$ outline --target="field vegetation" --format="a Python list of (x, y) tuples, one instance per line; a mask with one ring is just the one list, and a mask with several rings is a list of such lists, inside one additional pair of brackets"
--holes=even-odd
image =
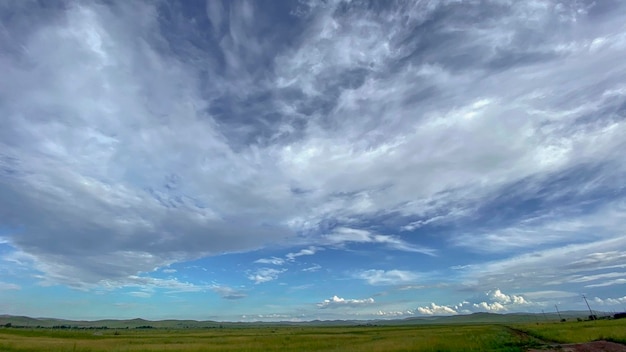
[(169, 329), (165, 328), (141, 329), (62, 329), (0, 328), (0, 351), (41, 351), (64, 352), (74, 351), (85, 352), (110, 351), (119, 352), (176, 351), (525, 351), (531, 348), (538, 348), (550, 342), (582, 342), (604, 339), (626, 343), (626, 319), (588, 322), (554, 323), (533, 323), (509, 325), (501, 324), (468, 324), (389, 326), (263, 326), (246, 325), (234, 327), (203, 329)]
[(606, 340), (626, 344), (626, 319), (619, 319), (615, 320), (604, 320), (560, 323), (544, 324), (529, 324), (512, 326), (513, 328), (518, 329), (529, 335), (545, 341), (564, 343), (580, 343), (599, 340)]

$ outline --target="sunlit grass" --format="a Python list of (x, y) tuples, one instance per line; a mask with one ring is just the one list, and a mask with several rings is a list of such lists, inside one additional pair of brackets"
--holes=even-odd
[(576, 343), (587, 342), (597, 340), (609, 340), (626, 344), (626, 319), (620, 319), (616, 320), (604, 320), (577, 322), (530, 324), (514, 326), (536, 337), (546, 340), (564, 343)]
[(146, 331), (122, 330), (119, 336), (108, 330), (97, 336), (91, 331), (78, 330), (74, 331), (13, 329), (0, 330), (0, 351), (55, 351), (59, 352), (74, 351), (86, 352), (109, 351), (127, 352), (152, 351), (448, 351), (452, 350), (461, 351), (525, 351), (529, 346), (537, 345), (537, 341), (530, 337), (516, 335), (504, 326), (490, 325), (448, 326), (358, 327), (276, 327), (197, 330), (154, 330)]
[(65, 352), (71, 351), (86, 352), (112, 351), (118, 352), (179, 351), (501, 351), (525, 351), (529, 348), (541, 346), (542, 340), (569, 343), (606, 339), (626, 343), (626, 320), (612, 320), (608, 321), (530, 324), (512, 325), (513, 329), (503, 325), (438, 325), (392, 326), (328, 327), (292, 326), (252, 327), (194, 330), (173, 330), (161, 329), (139, 330), (104, 330), (95, 332), (91, 330), (15, 329), (0, 329), (0, 351), (42, 351)]

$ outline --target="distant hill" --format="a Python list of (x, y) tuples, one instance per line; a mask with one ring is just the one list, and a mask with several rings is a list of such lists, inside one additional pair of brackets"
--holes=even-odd
[[(0, 315), (0, 327), (4, 326), (34, 328), (44, 328), (113, 329), (144, 329), (153, 328), (184, 329), (227, 328), (251, 326), (275, 326), (280, 325), (299, 326), (339, 326), (362, 325), (382, 325), (386, 326), (397, 325), (455, 324), (498, 323), (512, 323), (558, 321), (560, 317), (555, 313), (536, 314), (530, 313), (512, 313), (506, 314), (484, 313), (474, 313), (468, 315), (434, 316), (412, 317), (403, 319), (387, 320), (318, 320), (303, 322), (252, 322), (248, 323), (186, 320), (160, 320), (154, 321), (142, 319), (118, 320), (113, 319), (88, 321), (78, 320), (69, 320), (49, 318), (35, 318), (23, 316)], [(579, 311), (561, 311), (561, 317), (570, 320), (581, 318), (586, 319), (589, 312)], [(597, 312), (598, 316), (610, 315), (609, 313)]]
[(153, 321), (141, 319), (140, 318), (127, 320), (113, 320), (115, 319), (86, 321), (82, 320), (69, 320), (49, 318), (35, 318), (20, 316), (0, 315), (0, 326), (5, 326), (9, 323), (12, 327), (47, 328), (100, 328), (123, 329), (127, 328), (131, 329), (144, 328), (207, 328), (218, 327), (224, 323), (212, 321), (180, 320), (163, 320)]

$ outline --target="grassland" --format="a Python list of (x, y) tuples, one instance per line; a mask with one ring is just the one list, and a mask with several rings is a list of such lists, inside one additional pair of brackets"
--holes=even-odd
[(539, 347), (547, 342), (584, 342), (603, 338), (622, 342), (626, 340), (626, 320), (609, 321), (504, 325), (499, 324), (383, 326), (254, 326), (207, 329), (130, 329), (118, 330), (26, 329), (0, 328), (0, 351), (41, 351), (64, 352), (68, 351), (91, 352), (105, 351), (130, 352), (165, 351), (525, 351), (532, 347)]
[(626, 319), (620, 319), (618, 320), (605, 320), (561, 323), (541, 324), (511, 325), (513, 328), (518, 329), (529, 335), (542, 340), (561, 343), (580, 343), (598, 340), (606, 340), (626, 344)]

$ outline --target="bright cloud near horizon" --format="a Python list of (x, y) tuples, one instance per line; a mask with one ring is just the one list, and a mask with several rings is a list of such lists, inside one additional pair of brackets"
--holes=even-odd
[(217, 1), (33, 1), (9, 0), (0, 3), (0, 313), (78, 319), (110, 318), (256, 320), (372, 319), (480, 312), (532, 312), (586, 309), (583, 293), (597, 310), (624, 310), (626, 295), (626, 3), (617, 0), (589, 1)]

